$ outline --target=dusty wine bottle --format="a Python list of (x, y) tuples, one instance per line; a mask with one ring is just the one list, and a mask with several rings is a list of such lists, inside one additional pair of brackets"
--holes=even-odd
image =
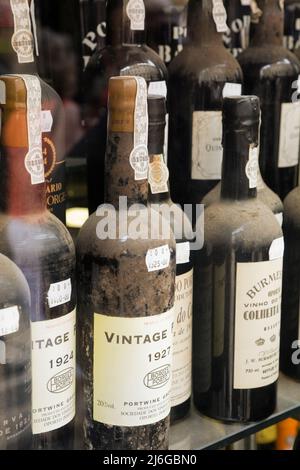
[(45, 173), (47, 188), (47, 205), (49, 210), (63, 222), (65, 222), (66, 197), (65, 190), (65, 163), (64, 158), (65, 136), (65, 121), (63, 105), (61, 100), (56, 92), (38, 76), (35, 59), (37, 51), (37, 40), (35, 32), (34, 3), (29, 0), (0, 0), (0, 15), (1, 19), (0, 36), (1, 47), (0, 56), (0, 70), (2, 74), (28, 74), (37, 76), (40, 81), (42, 92), (42, 120), (43, 142), (43, 155), (45, 167)]
[(284, 5), (285, 10), (284, 21), (284, 46), (293, 52), (297, 55), (298, 59), (300, 59), (300, 0), (285, 0)]
[(228, 26), (229, 28), (223, 37), (224, 45), (231, 50), (231, 51), (235, 58), (241, 52), (248, 47), (249, 43), (250, 27), (251, 17), (251, 13), (250, 0), (224, 0), (224, 5), (227, 13), (228, 21)]
[[(283, 204), (281, 200), (278, 195), (271, 190), (265, 183), (262, 178), (258, 162), (259, 152), (257, 141), (253, 142), (253, 158), (257, 158), (257, 196), (259, 200), (270, 208), (276, 217), (281, 227), (282, 226), (283, 220)], [(202, 203), (207, 207), (221, 198), (221, 181), (217, 186), (210, 191), (203, 199)], [(256, 151), (254, 150), (256, 147)]]
[(296, 187), (287, 197), (284, 202), (284, 232), (286, 247), (284, 259), (283, 282), (282, 314), (281, 343), (280, 365), (283, 372), (289, 376), (296, 379), (300, 380), (300, 354), (299, 350), (300, 346), (300, 244), (300, 217), (299, 213), (300, 201), (300, 188)]
[(52, 214), (47, 210), (46, 193), (42, 147), (41, 117), (42, 113), (41, 102), (42, 91), (39, 77), (28, 75), (0, 76), (0, 102), (2, 121), (0, 175), (1, 188), (0, 207), (2, 214), (0, 220), (0, 252), (12, 259), (22, 271), (29, 285), (31, 296), (32, 370), (32, 415), (33, 445), (34, 449), (71, 449), (73, 442), (75, 407), (75, 302), (76, 298), (75, 281), (75, 249), (71, 238), (65, 226)]
[(205, 241), (203, 250), (199, 252), (194, 264), (195, 276), (194, 280), (195, 302), (193, 332), (193, 381), (194, 401), (197, 408), (211, 417), (226, 421), (256, 421), (264, 418), (274, 411), (276, 404), (276, 385), (279, 368), (279, 348), (283, 253), (284, 243), (281, 229), (276, 218), (269, 208), (257, 199), (257, 159), (252, 157), (253, 142), (258, 141), (259, 107), (259, 98), (251, 96), (225, 98), (223, 109), (223, 141), (224, 153), (222, 173), (221, 199), (205, 209)]
[(158, 210), (171, 226), (176, 240), (176, 265), (175, 314), (173, 333), (173, 359), (171, 401), (172, 406), (171, 413), (171, 423), (186, 416), (190, 409), (191, 385), (192, 339), (193, 279), (193, 267), (190, 247), (190, 243), (194, 241), (193, 233), (190, 221), (181, 208), (173, 203), (170, 197), (169, 186), (169, 172), (164, 160), (164, 144), (166, 120), (166, 100), (162, 97), (150, 95), (148, 99), (149, 131), (149, 137), (148, 146), (150, 162), (149, 169), (149, 201), (154, 209)]
[(83, 379), (85, 417), (83, 422), (85, 447), (89, 449), (124, 450), (147, 450), (166, 449), (168, 445), (172, 352), (172, 333), (176, 267), (175, 252), (175, 241), (168, 226), (168, 237), (162, 232), (160, 215), (147, 206), (148, 194), (148, 135), (147, 88), (145, 80), (140, 77), (116, 77), (110, 79), (108, 99), (108, 134), (106, 160), (106, 204), (91, 216), (80, 232), (77, 245), (78, 288), (79, 356)]
[(161, 0), (153, 2), (152, 0), (145, 0), (146, 16), (147, 44), (156, 51), (167, 66), (178, 53), (183, 49), (183, 45), (186, 40), (187, 30), (187, 0), (168, 0), (170, 1)]
[(87, 133), (85, 150), (88, 166), (88, 186), (89, 208), (90, 213), (94, 212), (100, 204), (104, 202), (104, 169), (107, 126), (107, 99), (109, 78), (113, 76), (130, 75), (143, 77), (147, 82), (150, 92), (166, 96), (167, 90), (166, 86), (167, 72), (165, 65), (157, 54), (145, 44), (145, 8), (143, 0), (108, 0), (106, 6), (107, 30), (106, 47), (94, 53), (86, 69), (84, 76), (84, 120)]
[(260, 145), (260, 165), (263, 178), (268, 186), (283, 199), (297, 185), (299, 164), (300, 120), (300, 103), (297, 99), (298, 78), (300, 71), (300, 64), (295, 55), (283, 47), (283, 3), (277, 0), (258, 0), (257, 4), (262, 13), (257, 22), (251, 24), (251, 36), (250, 47), (239, 55), (238, 59), (244, 74), (244, 93), (258, 95), (261, 101), (262, 119)]
[(90, 58), (97, 48), (100, 49), (105, 46), (106, 28), (106, 11), (105, 0), (80, 0), (80, 8), (81, 30), (82, 43), (83, 63), (84, 68), (86, 67), (90, 59)]
[(171, 196), (175, 203), (184, 204), (198, 203), (217, 183), (221, 178), (222, 140), (222, 116), (221, 112), (223, 96), (241, 94), (242, 72), (237, 62), (222, 43), (222, 32), (227, 31), (226, 12), (222, 0), (190, 0), (188, 6), (188, 43), (169, 66), (169, 111), (170, 115), (169, 138), (169, 160)]
[(0, 358), (0, 450), (19, 450), (30, 449), (32, 440), (31, 419), (31, 358), (30, 309), (30, 294), (28, 285), (24, 276), (14, 263), (4, 256), (0, 255)]

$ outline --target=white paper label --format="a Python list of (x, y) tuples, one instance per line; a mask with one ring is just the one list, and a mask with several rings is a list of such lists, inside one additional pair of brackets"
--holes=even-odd
[(43, 110), (41, 114), (41, 128), (42, 132), (47, 132), (45, 133), (51, 132), (53, 124), (53, 119), (52, 114), (50, 110)]
[(172, 378), (171, 401), (172, 407), (176, 406), (183, 403), (190, 398), (191, 394), (192, 378), (192, 316), (193, 294), (193, 269), (187, 273), (176, 277), (175, 306), (175, 317), (173, 333), (173, 359)]
[(168, 268), (170, 263), (170, 256), (171, 258), (170, 250), (168, 245), (166, 245), (153, 249), (148, 250), (146, 258), (146, 263), (148, 271), (149, 272), (153, 272)]
[(20, 316), (18, 307), (16, 306), (12, 306), (14, 307), (10, 307), (3, 309), (0, 310), (0, 337), (8, 335), (17, 332), (19, 329), (19, 320)]
[(144, 2), (141, 0), (130, 0), (127, 5), (126, 11), (127, 15), (130, 20), (130, 29), (132, 30), (143, 31), (145, 27), (145, 9)]
[(149, 85), (148, 91), (148, 95), (153, 95), (167, 97), (167, 86), (165, 81), (157, 81), (155, 82), (150, 82)]
[(299, 162), (299, 153), (300, 131), (300, 100), (299, 102), (289, 103), (283, 103), (281, 109), (281, 118), (280, 135), (279, 154), (278, 167), (283, 168), (297, 166)]
[(223, 0), (213, 0), (213, 16), (216, 26), (217, 32), (218, 32), (222, 33), (227, 31), (228, 30), (227, 21), (227, 15), (226, 10), (224, 6)]
[(148, 114), (147, 91), (146, 81), (141, 77), (134, 77), (137, 84), (137, 90), (135, 106), (134, 127), (134, 145), (130, 157), (130, 163), (135, 172), (135, 180), (140, 181), (148, 178), (149, 163), (148, 146)]
[(236, 289), (234, 365), (234, 389), (251, 389), (263, 387), (273, 383), (277, 380), (279, 373), (279, 356), (282, 282), (282, 257), (271, 261), (251, 263), (237, 263)]
[(178, 243), (176, 246), (176, 263), (177, 265), (189, 263), (190, 261), (190, 244), (189, 242), (185, 242), (183, 243)]
[(223, 98), (228, 97), (237, 96), (241, 96), (242, 89), (242, 85), (237, 83), (226, 83), (223, 89)]
[(51, 308), (59, 306), (69, 302), (71, 300), (72, 290), (71, 279), (68, 279), (63, 281), (56, 283), (51, 284), (47, 296), (49, 308)]
[(94, 318), (94, 368), (93, 419), (98, 422), (118, 426), (139, 426), (153, 424), (167, 417), (170, 411), (170, 398), (172, 359), (172, 327), (174, 320), (174, 309), (160, 315), (137, 318), (131, 318), (113, 317), (95, 313)]
[(258, 162), (258, 156), (259, 148), (257, 147), (251, 147), (250, 145), (249, 152), (249, 158), (248, 162), (246, 166), (246, 175), (249, 181), (249, 189), (252, 189), (257, 188), (258, 178), (259, 165)]
[(165, 193), (169, 191), (168, 183), (169, 179), (169, 171), (167, 166), (165, 165), (164, 160), (162, 155), (156, 155), (154, 160), (149, 166), (149, 172), (148, 179), (152, 195), (153, 194), (160, 194)]
[(5, 105), (6, 103), (6, 86), (4, 81), (0, 80), (0, 103), (1, 105)]
[(283, 214), (282, 212), (280, 213), (275, 214), (276, 217), (279, 223), (280, 227), (282, 227), (283, 223)]
[(192, 180), (221, 180), (221, 171), (223, 151), (222, 144), (222, 111), (197, 111), (193, 113), (193, 126), (192, 149)]
[(32, 416), (33, 434), (38, 434), (48, 432), (62, 427), (72, 421), (75, 415), (75, 390), (76, 368), (76, 310), (62, 317), (51, 320), (32, 323)]
[(284, 252), (284, 248), (285, 246), (283, 237), (279, 237), (281, 238), (276, 239), (273, 241), (269, 250), (269, 258), (270, 260), (274, 260), (279, 258), (283, 258)]
[(34, 42), (33, 35), (31, 29), (30, 12), (28, 2), (27, 0), (10, 0), (11, 9), (13, 14), (14, 24), (14, 33), (11, 41), (12, 47), (16, 53), (19, 63), (32, 63), (34, 60)]
[(31, 177), (31, 184), (33, 185), (40, 184), (45, 182), (44, 163), (42, 151), (42, 138), (41, 117), (42, 113), (41, 104), (41, 88), (40, 81), (36, 76), (26, 75), (18, 75), (24, 82), (27, 93), (27, 117), (28, 139), (28, 152), (24, 161), (25, 167)]

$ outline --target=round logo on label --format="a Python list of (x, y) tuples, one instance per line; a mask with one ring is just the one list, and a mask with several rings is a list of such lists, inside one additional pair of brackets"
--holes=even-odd
[(43, 137), (43, 154), (45, 173), (45, 178), (48, 178), (51, 174), (54, 169), (57, 162), (57, 156), (56, 149), (52, 140), (47, 137)]
[(74, 379), (74, 368), (70, 367), (70, 368), (64, 370), (55, 375), (49, 380), (47, 384), (47, 388), (50, 393), (61, 393), (70, 388), (73, 383)]
[(31, 32), (26, 30), (20, 30), (15, 33), (14, 34), (11, 41), (12, 46), (15, 52), (25, 58), (30, 58), (33, 52), (34, 45), (33, 36)]
[(26, 155), (25, 160), (25, 166), (28, 172), (32, 175), (36, 177), (43, 177), (44, 175), (44, 164), (41, 150), (38, 148), (34, 148), (36, 149), (33, 149)]
[(151, 163), (149, 167), (149, 184), (152, 185), (158, 185), (165, 184), (168, 182), (169, 178), (169, 171), (166, 165), (162, 162), (160, 162), (156, 161), (156, 162)]
[(127, 13), (129, 18), (133, 21), (137, 23), (140, 23), (144, 21), (145, 17), (145, 9), (144, 2), (141, 0), (130, 0), (127, 7)]
[(147, 178), (147, 176), (149, 165), (149, 159), (148, 150), (146, 146), (142, 145), (135, 147), (131, 153), (130, 158), (130, 163), (131, 167), (135, 170), (136, 173), (147, 175), (144, 177)]
[(170, 379), (171, 375), (171, 369), (170, 365), (167, 364), (150, 372), (145, 376), (144, 381), (144, 385), (148, 388), (153, 389), (157, 389), (162, 387), (166, 385)]

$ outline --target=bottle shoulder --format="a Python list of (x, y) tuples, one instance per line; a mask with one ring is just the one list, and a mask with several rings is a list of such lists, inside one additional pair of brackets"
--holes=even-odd
[(262, 202), (258, 199), (253, 200), (239, 201), (222, 200), (215, 202), (205, 210), (204, 217), (205, 243), (209, 243), (213, 246), (222, 245), (235, 245), (238, 247), (251, 248), (255, 249), (262, 247), (270, 246), (275, 239), (282, 237), (282, 230), (276, 218), (271, 210)]
[(170, 80), (180, 77), (191, 81), (196, 79), (199, 81), (225, 81), (242, 82), (243, 78), (242, 71), (239, 64), (233, 56), (222, 46), (217, 47), (213, 46), (197, 47), (191, 44), (185, 46), (183, 50), (174, 58), (169, 67), (169, 72)]
[(86, 75), (93, 73), (104, 71), (109, 69), (109, 75), (112, 75), (110, 71), (112, 64), (118, 74), (123, 73), (132, 74), (142, 74), (144, 68), (149, 76), (151, 73), (151, 79), (156, 80), (166, 80), (168, 73), (165, 65), (157, 53), (146, 45), (121, 45), (119, 46), (107, 46), (99, 50), (94, 53), (86, 69)]
[(296, 74), (300, 72), (300, 63), (296, 55), (291, 52), (283, 47), (279, 46), (274, 47), (268, 46), (263, 47), (250, 47), (241, 53), (237, 58), (238, 61), (243, 69), (250, 66), (255, 65), (260, 67), (264, 67), (268, 65), (273, 67), (273, 69), (277, 68), (279, 74), (282, 70), (282, 72), (288, 72)]
[(170, 227), (163, 227), (162, 216), (154, 210), (149, 207), (143, 209), (142, 207), (138, 208), (138, 213), (133, 211), (134, 215), (130, 215), (130, 212), (116, 210), (111, 206), (104, 206), (104, 210), (98, 208), (97, 212), (91, 215), (80, 231), (76, 245), (77, 255), (81, 256), (90, 255), (95, 258), (99, 257), (116, 258), (122, 257), (143, 256), (151, 249), (166, 245), (168, 245), (171, 251), (175, 253), (176, 244), (174, 234)]
[(1, 254), (0, 257), (0, 285), (1, 299), (0, 303), (1, 305), (0, 309), (20, 304), (20, 302), (25, 303), (28, 305), (30, 304), (30, 292), (28, 284), (22, 272), (10, 259), (5, 256)]
[(284, 203), (284, 219), (285, 223), (292, 223), (300, 232), (300, 187), (296, 187), (291, 193), (290, 191), (289, 195), (285, 198)]
[(27, 263), (32, 263), (51, 258), (53, 262), (58, 263), (58, 260), (68, 259), (72, 262), (75, 257), (75, 247), (71, 236), (64, 224), (57, 219), (54, 215), (47, 211), (43, 214), (19, 217), (11, 217), (3, 216), (0, 221), (0, 246), (2, 252), (13, 254), (13, 259), (18, 261), (18, 265), (22, 265), (24, 260)]

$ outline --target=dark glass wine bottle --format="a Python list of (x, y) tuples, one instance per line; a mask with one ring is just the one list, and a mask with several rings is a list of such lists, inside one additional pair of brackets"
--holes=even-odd
[(222, 43), (222, 32), (227, 31), (226, 14), (222, 0), (217, 2), (210, 0), (190, 0), (188, 6), (188, 44), (184, 46), (183, 50), (171, 63), (169, 69), (169, 111), (170, 115), (169, 138), (169, 154), (168, 164), (170, 171), (170, 183), (172, 200), (176, 203), (183, 204), (199, 203), (202, 199), (217, 183), (221, 177), (221, 170), (222, 148), (221, 144), (222, 132), (222, 118), (221, 113), (223, 97), (228, 94), (240, 94), (241, 90), (242, 74), (239, 65)]
[(278, 0), (258, 0), (257, 5), (263, 13), (256, 24), (252, 23), (250, 47), (237, 58), (244, 72), (244, 90), (246, 94), (253, 94), (259, 96), (261, 101), (262, 117), (260, 148), (260, 164), (262, 175), (267, 185), (283, 199), (297, 184), (298, 179), (300, 130), (300, 102), (297, 102), (297, 82), (300, 71), (300, 64), (296, 56), (282, 46), (283, 38), (283, 11)]
[(231, 50), (231, 51), (235, 58), (241, 52), (248, 47), (249, 43), (250, 28), (251, 16), (251, 12), (250, 1), (236, 0), (224, 0), (224, 4), (226, 9), (228, 20), (228, 25), (229, 29), (223, 36), (224, 45)]
[(145, 0), (146, 16), (147, 44), (156, 51), (167, 66), (178, 53), (183, 49), (183, 45), (186, 40), (187, 26), (187, 0)]
[(75, 406), (75, 303), (76, 298), (75, 279), (75, 252), (72, 240), (65, 226), (52, 214), (47, 210), (45, 177), (42, 150), (41, 115), (42, 89), (38, 77), (29, 75), (0, 76), (0, 102), (2, 121), (1, 144), (0, 177), (1, 186), (0, 207), (2, 213), (0, 219), (0, 251), (14, 261), (26, 277), (31, 293), (32, 371), (32, 409), (33, 447), (37, 449), (72, 449), (73, 441)]
[(300, 59), (300, 0), (285, 0), (284, 5), (285, 9), (284, 24), (284, 46), (293, 52), (297, 55), (298, 59)]
[(220, 420), (243, 422), (261, 420), (272, 413), (276, 406), (276, 386), (279, 370), (279, 345), (283, 251), (284, 243), (281, 229), (273, 213), (257, 197), (257, 159), (252, 157), (252, 152), (258, 142), (259, 102), (257, 97), (242, 96), (225, 99), (223, 110), (223, 139), (224, 153), (222, 175), (221, 199), (207, 208), (204, 215), (205, 239), (204, 248), (199, 252), (194, 264), (195, 276), (194, 280), (195, 298), (193, 333), (193, 386), (195, 406), (206, 415)]
[(107, 125), (107, 99), (109, 78), (113, 76), (126, 75), (141, 76), (147, 81), (150, 92), (166, 95), (166, 83), (167, 73), (165, 65), (157, 54), (145, 44), (145, 8), (143, 0), (108, 0), (106, 7), (107, 26), (106, 47), (95, 51), (86, 69), (84, 79), (84, 117), (87, 134), (85, 151), (88, 165), (88, 177), (89, 209), (92, 214), (104, 200), (104, 168)]
[(24, 276), (14, 263), (4, 256), (0, 254), (0, 357), (0, 450), (19, 450), (30, 449), (32, 440), (31, 419), (31, 353), (30, 314), (30, 294), (28, 285)]
[[(0, 41), (2, 46), (0, 52), (0, 69), (2, 74), (28, 74), (38, 76), (36, 66), (37, 41), (35, 21), (31, 0), (1, 0), (0, 7), (1, 26), (0, 31)], [(64, 159), (65, 135), (65, 119), (62, 101), (57, 94), (51, 87), (38, 77), (42, 88), (42, 112), (43, 150), (47, 188), (47, 206), (61, 221), (65, 222), (66, 197), (65, 192), (65, 163)]]
[(300, 429), (299, 429), (297, 437), (296, 437), (294, 445), (293, 450), (298, 451), (300, 450)]
[(164, 144), (166, 120), (166, 100), (162, 97), (150, 95), (148, 99), (149, 129), (149, 139), (148, 146), (150, 159), (149, 176), (149, 201), (154, 209), (158, 210), (170, 224), (176, 239), (176, 255), (177, 261), (175, 299), (175, 319), (173, 331), (173, 379), (171, 393), (171, 422), (184, 418), (189, 413), (191, 393), (192, 331), (193, 285), (193, 268), (190, 245), (193, 241), (193, 233), (190, 221), (180, 207), (171, 201), (169, 189), (169, 172), (164, 160)]
[[(114, 77), (109, 82), (108, 134), (106, 160), (106, 188), (105, 205), (100, 207), (89, 219), (80, 232), (77, 244), (79, 360), (83, 376), (83, 398), (85, 415), (83, 422), (85, 448), (109, 450), (162, 450), (168, 447), (171, 379), (172, 333), (176, 266), (175, 253), (175, 241), (168, 225), (167, 238), (161, 227), (162, 221), (160, 215), (148, 207), (148, 162), (147, 89), (145, 80), (140, 77)], [(134, 204), (137, 211), (132, 212)]]
[[(278, 220), (280, 226), (282, 226), (283, 220), (283, 204), (279, 196), (268, 187), (263, 180), (261, 174), (260, 169), (258, 164), (257, 187), (257, 196), (259, 200), (270, 208)], [(201, 202), (207, 207), (220, 199), (221, 195), (221, 182), (207, 194)], [(257, 149), (257, 154), (256, 156), (258, 161), (258, 146)]]
[(287, 197), (284, 202), (284, 233), (286, 246), (284, 259), (283, 282), (282, 316), (281, 339), (281, 351), (280, 362), (281, 370), (289, 376), (300, 380), (300, 216), (299, 212), (300, 202), (300, 187), (296, 187)]
[(83, 64), (84, 68), (86, 67), (92, 55), (95, 51), (97, 47), (100, 49), (105, 46), (106, 28), (106, 9), (105, 0), (79, 0), (80, 4), (81, 32), (82, 42)]

